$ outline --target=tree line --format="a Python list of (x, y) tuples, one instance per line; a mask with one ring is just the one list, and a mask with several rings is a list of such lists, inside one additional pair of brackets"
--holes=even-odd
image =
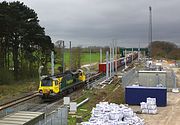
[(180, 49), (175, 43), (166, 41), (156, 41), (152, 42), (149, 46), (151, 55), (153, 58), (163, 58), (176, 60), (180, 60)]
[[(37, 15), (33, 9), (31, 9), (25, 5), (21, 2), (7, 2), (3, 1), (5, 2), (0, 2), (0, 73), (1, 71), (0, 78), (0, 82), (3, 82), (4, 79), (8, 79), (7, 77), (9, 76), (9, 79), (21, 80), (21, 79), (26, 78), (32, 78), (37, 72), (40, 65), (42, 65), (46, 66), (50, 58), (50, 51), (53, 50), (54, 46), (49, 36), (45, 34), (44, 28), (39, 25), (39, 21)], [(8, 72), (7, 74), (4, 72)]]

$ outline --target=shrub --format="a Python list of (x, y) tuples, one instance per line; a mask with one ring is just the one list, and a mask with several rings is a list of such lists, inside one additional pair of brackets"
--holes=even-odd
[(14, 82), (14, 77), (13, 72), (7, 69), (0, 69), (0, 84), (9, 84), (13, 82)]

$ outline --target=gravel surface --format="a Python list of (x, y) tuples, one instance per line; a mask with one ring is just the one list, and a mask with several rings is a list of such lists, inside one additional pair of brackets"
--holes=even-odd
[[(165, 107), (158, 107), (158, 114), (153, 115), (147, 114), (138, 114), (139, 117), (143, 119), (144, 119), (145, 125), (180, 125), (180, 93), (176, 93), (168, 92), (167, 95), (168, 101), (168, 105)], [(136, 111), (140, 111), (140, 106), (129, 106)]]
[[(180, 93), (176, 93), (168, 92), (167, 95), (167, 106), (165, 107), (158, 107), (158, 113), (156, 115), (146, 114), (140, 114), (138, 115), (139, 117), (144, 119), (145, 123), (145, 125), (180, 125)], [(177, 87), (180, 87), (180, 68), (170, 68), (176, 73), (177, 79)], [(136, 111), (140, 111), (140, 106), (131, 106), (131, 108), (132, 108)], [(168, 64), (167, 67), (169, 67)]]

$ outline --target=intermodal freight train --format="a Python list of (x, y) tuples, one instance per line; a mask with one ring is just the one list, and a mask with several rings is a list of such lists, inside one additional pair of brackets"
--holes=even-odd
[(56, 97), (60, 95), (61, 94), (65, 93), (70, 90), (74, 89), (79, 86), (83, 84), (85, 82), (86, 78), (86, 76), (84, 72), (82, 71), (84, 70), (79, 69), (75, 72), (70, 71), (66, 71), (65, 73), (52, 76), (49, 76), (42, 78), (40, 82), (38, 92), (39, 90), (39, 95), (43, 98), (47, 98)]
[[(134, 52), (129, 54), (125, 57), (120, 58), (117, 60), (117, 68), (119, 68), (125, 65), (125, 59), (126, 57), (126, 64), (133, 62), (131, 61), (134, 60), (138, 57), (138, 53), (136, 52)], [(106, 62), (102, 62), (104, 63), (100, 63), (99, 66), (99, 72), (106, 73)], [(113, 61), (115, 67), (116, 60)], [(110, 68), (110, 64), (109, 62), (109, 66)]]
[[(69, 71), (64, 72), (66, 73), (50, 76), (49, 76), (42, 78), (39, 84), (39, 89), (38, 87), (39, 94), (43, 99), (45, 98), (49, 98), (58, 96), (69, 91), (73, 91), (75, 89), (80, 86), (82, 86), (86, 84), (86, 82), (90, 82), (102, 76), (106, 71), (106, 63), (100, 63), (99, 66), (99, 73), (91, 77), (87, 78), (86, 77), (85, 72), (84, 74), (83, 70), (79, 69), (75, 72)], [(135, 52), (131, 54), (129, 54), (126, 58), (126, 62), (127, 64), (131, 62), (133, 58), (133, 60), (137, 58), (138, 54)], [(125, 58), (121, 58), (117, 60), (117, 67), (119, 68), (125, 64)], [(115, 60), (114, 63), (115, 65)]]

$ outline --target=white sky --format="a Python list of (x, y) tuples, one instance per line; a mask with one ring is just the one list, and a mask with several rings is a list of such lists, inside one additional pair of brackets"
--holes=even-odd
[[(117, 41), (118, 45), (126, 47), (138, 47), (140, 42), (141, 47), (147, 46), (148, 42), (148, 36), (149, 14), (149, 6), (152, 6), (153, 22), (153, 40), (163, 40), (175, 42), (176, 44), (180, 46), (180, 15), (179, 17), (180, 9), (180, 0), (19, 0), (24, 2), (27, 6), (35, 10), (38, 15), (40, 22), (41, 26), (45, 27), (46, 34), (50, 36), (53, 42), (55, 42), (58, 40), (64, 40), (68, 46), (68, 41), (72, 41), (72, 44), (75, 46), (79, 45), (84, 46), (102, 46), (109, 45), (113, 39)], [(12, 0), (6, 0), (9, 1), (14, 1)]]

